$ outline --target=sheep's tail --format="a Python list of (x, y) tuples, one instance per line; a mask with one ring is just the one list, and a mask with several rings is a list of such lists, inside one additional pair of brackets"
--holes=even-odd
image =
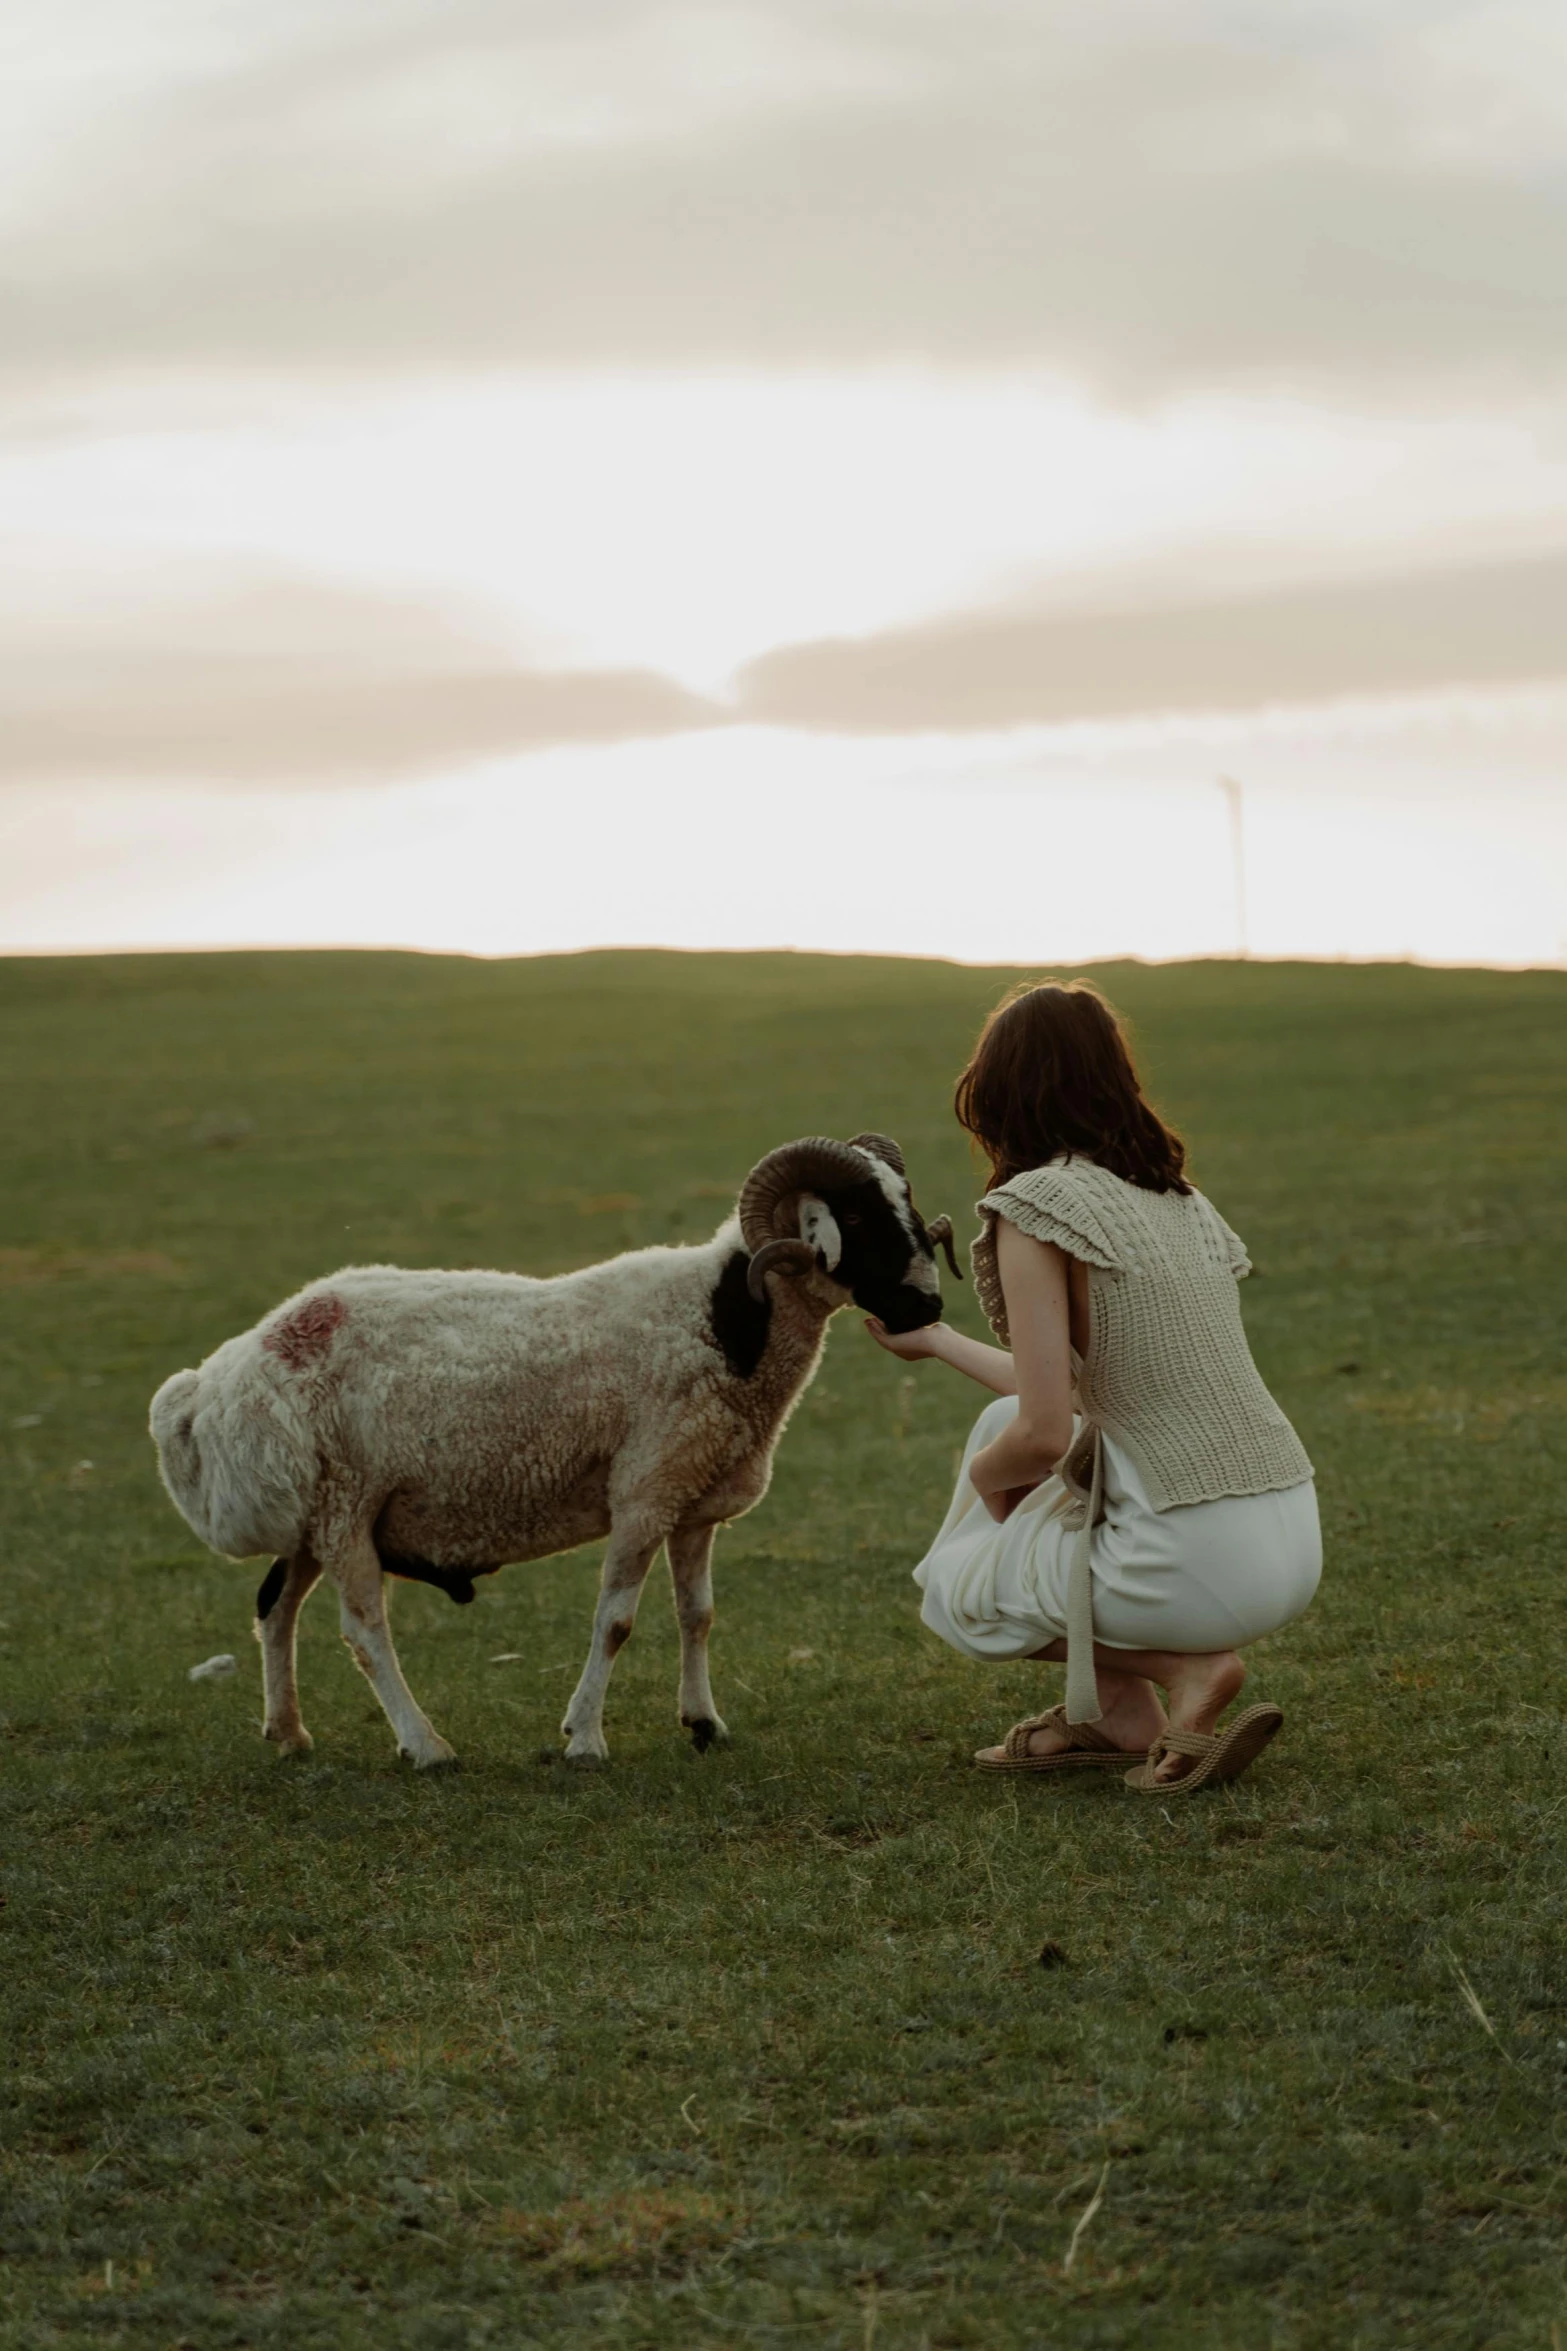
[(289, 1556), (302, 1545), (320, 1473), (317, 1452), (307, 1417), (240, 1340), (221, 1350), (198, 1370), (181, 1370), (164, 1383), (151, 1401), (150, 1426), (166, 1488), (188, 1524), (212, 1549), (238, 1559), (268, 1552)]

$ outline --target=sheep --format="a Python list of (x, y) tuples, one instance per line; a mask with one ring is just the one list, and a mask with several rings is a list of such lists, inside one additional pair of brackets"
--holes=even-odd
[(501, 1272), (354, 1267), (313, 1284), (157, 1390), (149, 1418), (166, 1488), (192, 1529), (216, 1551), (238, 1558), (278, 1553), (257, 1595), (255, 1632), (263, 1655), (264, 1736), (289, 1753), (310, 1750), (296, 1691), (295, 1636), (299, 1608), (324, 1572), (337, 1587), (342, 1636), (385, 1710), (402, 1755), (423, 1768), (454, 1759), (405, 1684), (386, 1619), (385, 1575), (430, 1581), (460, 1603), (473, 1599), (473, 1577), (609, 1536), (588, 1657), (561, 1726), (571, 1762), (604, 1761), (603, 1705), (615, 1655), (631, 1633), (645, 1576), (666, 1544), (681, 1639), (679, 1713), (699, 1752), (729, 1736), (712, 1698), (707, 1661), (714, 1531), (761, 1500), (784, 1423), (818, 1365), (830, 1316), (852, 1300), (900, 1332), (940, 1319), (937, 1244), (957, 1275), (949, 1218), (921, 1221), (896, 1142), (870, 1133), (847, 1142), (812, 1136), (773, 1150), (750, 1171), (733, 1215), (702, 1245), (642, 1249), (552, 1280)]

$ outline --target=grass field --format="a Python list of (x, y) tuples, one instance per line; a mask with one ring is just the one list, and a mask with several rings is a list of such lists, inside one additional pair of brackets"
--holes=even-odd
[[(412, 1775), (317, 1595), (303, 1621), (301, 1687), (316, 1755), (288, 1764), (260, 1743), (251, 1571), (206, 1557), (163, 1498), (143, 1424), (151, 1389), (305, 1279), (355, 1260), (564, 1268), (628, 1245), (710, 1232), (751, 1161), (794, 1133), (882, 1127), (903, 1140), (921, 1203), (968, 1227), (978, 1183), (947, 1109), (951, 1077), (1004, 974), (864, 961), (614, 955), (496, 966), (380, 955), (243, 955), (0, 964), (0, 1617), (0, 2004), (6, 2057), (0, 2342), (41, 2347), (844, 2346), (846, 2351), (1130, 2345), (1160, 2351), (1566, 2344), (1567, 1750), (1562, 1705), (1567, 977), (1320, 967), (1114, 967), (1100, 976), (1135, 1021), (1153, 1089), (1260, 1267), (1244, 1298), (1258, 1359), (1318, 1462), (1329, 1567), (1309, 1617), (1252, 1653), (1252, 1691), (1286, 1707), (1285, 1736), (1236, 1789), (1164, 1808), (1109, 1786), (993, 1783), (968, 1768), (972, 1746), (1060, 1688), (1052, 1669), (968, 1666), (921, 1632), (909, 1570), (939, 1515), (977, 1393), (935, 1365), (910, 1375), (841, 1319), (761, 1508), (719, 1540), (715, 1686), (736, 1744), (698, 1759), (675, 1728), (673, 1617), (654, 1585), (612, 1688), (604, 1773), (564, 1768), (556, 1728), (590, 1625), (593, 1554), (508, 1571), (462, 1611), (419, 1587), (397, 1590), (397, 1638), (412, 1687), (464, 1759), (456, 1773)], [(185, 1668), (219, 1649), (240, 1656), (237, 1679), (191, 1686)]]

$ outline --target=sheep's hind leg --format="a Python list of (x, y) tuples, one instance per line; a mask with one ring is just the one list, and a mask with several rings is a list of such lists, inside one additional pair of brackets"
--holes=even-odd
[(435, 1730), (409, 1691), (397, 1658), (386, 1614), (383, 1573), (375, 1547), (367, 1535), (330, 1566), (339, 1593), (341, 1633), (355, 1660), (372, 1685), (398, 1740), (399, 1752), (421, 1769), (455, 1761), (455, 1752)]
[(693, 1743), (700, 1754), (715, 1742), (728, 1743), (730, 1734), (714, 1705), (709, 1677), (707, 1646), (714, 1615), (711, 1558), (716, 1529), (712, 1524), (677, 1531), (669, 1537), (668, 1552), (681, 1645), (679, 1704), (681, 1724), (691, 1730)]
[(603, 1706), (615, 1658), (632, 1632), (643, 1583), (663, 1536), (614, 1531), (604, 1559), (589, 1655), (560, 1727), (567, 1741), (566, 1760), (576, 1763), (597, 1763), (606, 1760), (609, 1752), (603, 1734)]
[(263, 1737), (278, 1744), (285, 1754), (308, 1753), (314, 1744), (299, 1714), (296, 1675), (296, 1632), (299, 1609), (321, 1576), (321, 1568), (307, 1546), (286, 1560), (277, 1560), (258, 1591), (255, 1636), (262, 1652), (264, 1699)]

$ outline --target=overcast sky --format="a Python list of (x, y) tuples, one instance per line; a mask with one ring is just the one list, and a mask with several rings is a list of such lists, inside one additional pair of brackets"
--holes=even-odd
[[(642, 0), (12, 0), (0, 38), (0, 947), (359, 939), (508, 951), (634, 938), (1027, 956), (1213, 951), (1239, 935), (1221, 769), (1245, 781), (1251, 942), (1265, 951), (1567, 958), (1567, 15), (1558, 7), (1257, 0), (830, 0), (665, 9)], [(808, 903), (765, 846), (781, 823), (854, 870)], [(927, 843), (945, 837), (1001, 870), (985, 927)], [(1084, 857), (1117, 858), (1125, 887), (1090, 890)]]

